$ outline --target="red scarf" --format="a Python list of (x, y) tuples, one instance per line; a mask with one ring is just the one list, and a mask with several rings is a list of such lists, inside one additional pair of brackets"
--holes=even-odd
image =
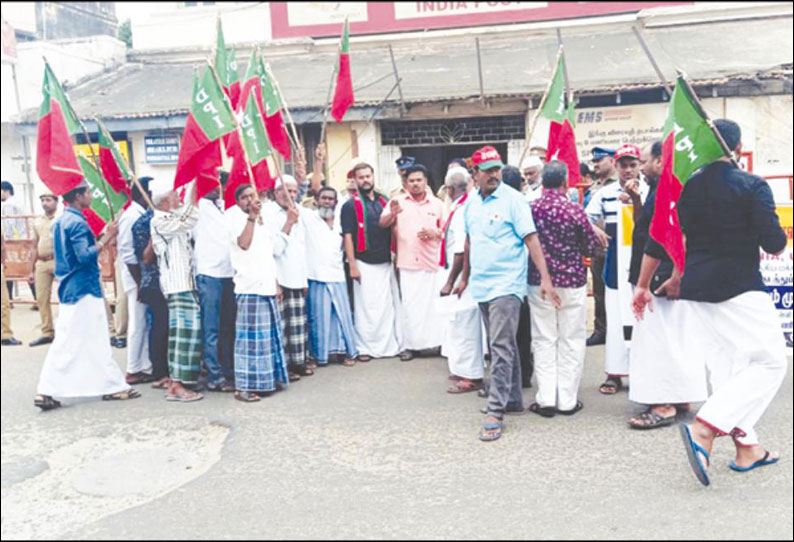
[(446, 259), (446, 246), (448, 229), (454, 214), (459, 207), (465, 203), (469, 194), (467, 191), (462, 197), (458, 199), (452, 207), (443, 228), (443, 236), (441, 246), (441, 253), (440, 266), (448, 269), (448, 263)]
[[(369, 249), (368, 235), (367, 232), (367, 219), (366, 207), (364, 204), (358, 191), (355, 191), (352, 196), (356, 215), (357, 225), (357, 237), (356, 252), (363, 252)], [(374, 193), (385, 210), (388, 201), (380, 194), (376, 192)]]

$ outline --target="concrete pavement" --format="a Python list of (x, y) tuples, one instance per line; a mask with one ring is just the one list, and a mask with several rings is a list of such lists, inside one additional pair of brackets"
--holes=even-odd
[[(758, 428), (765, 446), (782, 453), (780, 464), (743, 475), (728, 470), (733, 445), (719, 440), (713, 455), (712, 486), (704, 489), (691, 474), (676, 427), (640, 433), (626, 428), (626, 417), (635, 411), (624, 392), (610, 398), (596, 392), (602, 377), (602, 347), (589, 348), (581, 389), (585, 409), (575, 416), (547, 419), (531, 414), (507, 418), (507, 430), (500, 441), (482, 444), (477, 439), (483, 401), (474, 394), (446, 395), (447, 371), (444, 359), (376, 360), (350, 368), (331, 366), (256, 404), (242, 404), (227, 394), (206, 394), (205, 400), (190, 404), (165, 403), (162, 391), (140, 386), (143, 397), (129, 402), (73, 401), (53, 412), (42, 413), (31, 404), (47, 347), (25, 347), (2, 347), (2, 538), (153, 539), (200, 538), (429, 538), (792, 539), (792, 372)], [(35, 339), (38, 314), (21, 305), (12, 311), (12, 327), (24, 342)], [(114, 350), (117, 361), (124, 367), (124, 350)], [(527, 405), (534, 395), (525, 389)]]

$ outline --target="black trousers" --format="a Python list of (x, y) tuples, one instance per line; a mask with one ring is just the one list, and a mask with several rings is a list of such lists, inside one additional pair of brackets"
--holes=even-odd
[(525, 296), (522, 301), (519, 319), (517, 338), (518, 347), (521, 366), (522, 388), (527, 388), (531, 387), (531, 380), (534, 369), (534, 360), (531, 348), (531, 334), (530, 309), (527, 297)]
[(149, 356), (152, 363), (153, 371), (152, 376), (157, 380), (169, 377), (168, 360), (168, 340), (169, 314), (167, 301), (159, 288), (153, 289), (147, 288), (139, 293), (140, 301), (147, 305), (152, 317), (152, 324), (149, 330)]

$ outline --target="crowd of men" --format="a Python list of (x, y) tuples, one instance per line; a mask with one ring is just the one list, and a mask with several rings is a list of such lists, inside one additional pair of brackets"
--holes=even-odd
[[(190, 402), (202, 399), (202, 392), (232, 392), (237, 400), (254, 403), (334, 361), (348, 367), (377, 358), (447, 357), (451, 393), (477, 392), (487, 400), (479, 439), (490, 442), (503, 436), (506, 414), (529, 411), (545, 417), (576, 415), (583, 407), (578, 391), (587, 345), (605, 343), (605, 380), (598, 391), (613, 396), (631, 379), (629, 399), (648, 408), (628, 421), (636, 430), (670, 426), (693, 403), (706, 401), (692, 425), (681, 424), (688, 456), (698, 479), (708, 484), (708, 459), (715, 436), (731, 435), (737, 450), (733, 470), (745, 471), (778, 460), (760, 446), (754, 427), (782, 383), (787, 367), (783, 338), (759, 274), (759, 248), (778, 254), (786, 244), (768, 184), (723, 159), (708, 165), (688, 181), (677, 207), (688, 250), (686, 273), (682, 275), (649, 232), (662, 165), (662, 143), (657, 141), (641, 149), (629, 142), (616, 150), (593, 148), (593, 172), (583, 165), (582, 175), (594, 178), (580, 203), (579, 192), (569, 186), (567, 164), (531, 155), (517, 168), (505, 165), (495, 147), (487, 146), (449, 164), (440, 198), (432, 193), (428, 169), (406, 156), (397, 161), (403, 188), (390, 198), (376, 190), (376, 170), (364, 159), (353, 160), (343, 193), (303, 175), (280, 175), (273, 191), (258, 194), (250, 184), (234, 189), (234, 206), (224, 210), (222, 185), (197, 201), (191, 190), (183, 203), (169, 185), (145, 178), (133, 189), (133, 204), (96, 239), (82, 214), (92, 198), (85, 183), (63, 196), (66, 211), (55, 220), (56, 196), (41, 196), (45, 215), (37, 224), (36, 281), (42, 320), (42, 338), (32, 344), (52, 343), (43, 367), (35, 404), (46, 411), (61, 405), (55, 397), (100, 396), (108, 400), (139, 397), (133, 386), (151, 382), (169, 401)], [(99, 280), (98, 251), (116, 243), (128, 319), (126, 376), (112, 359), (107, 310)], [(618, 293), (617, 222), (623, 205), (632, 205), (635, 225), (629, 279), (635, 291), (632, 307), (621, 302)], [(741, 152), (741, 132), (733, 121), (719, 120), (716, 126), (732, 151)], [(596, 302), (594, 334), (586, 338), (588, 258)], [(53, 278), (59, 280), (60, 313), (53, 330), (47, 297)], [(526, 410), (521, 390), (535, 372), (536, 398)], [(626, 341), (623, 322), (636, 315), (631, 342)], [(3, 345), (11, 336), (3, 310)]]

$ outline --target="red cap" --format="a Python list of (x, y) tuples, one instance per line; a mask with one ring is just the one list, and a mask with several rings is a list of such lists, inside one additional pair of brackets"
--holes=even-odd
[(498, 151), (493, 146), (485, 146), (474, 152), (471, 158), (472, 163), (475, 168), (482, 170), (487, 170), (496, 167), (504, 167)]
[(634, 158), (640, 160), (640, 149), (636, 145), (630, 144), (625, 144), (619, 148), (615, 152), (615, 160), (618, 161), (622, 158), (627, 157)]

